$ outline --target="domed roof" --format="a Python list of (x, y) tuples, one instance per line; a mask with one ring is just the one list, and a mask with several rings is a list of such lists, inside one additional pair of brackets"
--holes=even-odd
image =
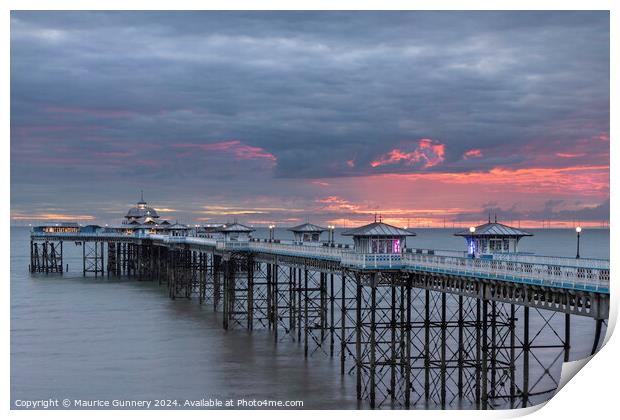
[(142, 196), (141, 199), (134, 207), (130, 208), (125, 218), (129, 219), (140, 218), (151, 218), (155, 219), (160, 217), (155, 209), (147, 205)]
[(139, 203), (136, 207), (130, 208), (125, 218), (139, 218), (146, 217), (155, 218), (159, 218), (159, 216), (154, 208), (146, 205), (141, 206)]

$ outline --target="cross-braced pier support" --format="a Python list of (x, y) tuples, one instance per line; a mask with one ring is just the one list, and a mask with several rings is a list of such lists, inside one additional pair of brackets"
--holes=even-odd
[(166, 274), (169, 296), (173, 299), (180, 297), (189, 299), (193, 295), (199, 295), (200, 287), (200, 264), (197, 253), (185, 248), (181, 249), (172, 249), (167, 252), (167, 257)]
[(31, 240), (30, 245), (30, 272), (35, 273), (64, 273), (63, 256), (63, 241), (35, 241)]
[(403, 279), (399, 274), (380, 272), (357, 272), (356, 279), (355, 363), (358, 399), (369, 401), (370, 407), (477, 408), (481, 409), (510, 408), (536, 404), (550, 397), (557, 387), (561, 362), (567, 358), (570, 350), (570, 315), (488, 300), (487, 285), (481, 284), (475, 295), (469, 296), (412, 287), (411, 278)]
[(104, 275), (104, 242), (100, 241), (82, 241), (82, 248), (83, 276), (85, 276), (89, 273), (93, 273), (95, 277)]

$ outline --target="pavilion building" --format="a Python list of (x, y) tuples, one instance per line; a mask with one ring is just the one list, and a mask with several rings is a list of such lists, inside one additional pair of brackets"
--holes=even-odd
[(496, 217), (494, 222), (492, 223), (489, 216), (489, 222), (478, 226), (472, 227), (466, 230), (455, 233), (455, 236), (460, 236), (466, 239), (468, 248), (467, 253), (473, 256), (506, 253), (514, 253), (518, 252), (518, 244), (521, 238), (534, 235), (530, 233), (498, 222)]
[(406, 229), (402, 229), (379, 221), (376, 221), (367, 225), (354, 229), (349, 230), (342, 233), (343, 236), (352, 236), (354, 243), (354, 250), (358, 253), (385, 254), (400, 254), (406, 249), (406, 238), (412, 236), (417, 236), (414, 232)]
[(128, 234), (140, 233), (159, 234), (165, 234), (169, 233), (170, 222), (161, 218), (155, 209), (149, 205), (144, 199), (141, 192), (141, 199), (137, 204), (129, 209), (121, 224), (107, 228), (106, 230), (116, 231)]
[(63, 222), (59, 223), (54, 223), (39, 225), (32, 228), (32, 232), (57, 233), (74, 233), (80, 231), (80, 226), (75, 222)]
[(293, 232), (295, 242), (308, 242), (317, 243), (320, 241), (320, 237), (323, 232), (328, 230), (324, 228), (310, 223), (304, 223), (304, 224), (290, 228), (289, 231)]
[(251, 234), (254, 230), (254, 229), (236, 222), (235, 223), (224, 225), (217, 230), (222, 236), (225, 241), (229, 241), (246, 242), (250, 240)]

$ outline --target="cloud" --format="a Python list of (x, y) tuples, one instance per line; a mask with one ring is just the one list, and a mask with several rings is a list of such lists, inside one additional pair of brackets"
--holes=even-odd
[(375, 160), (370, 163), (373, 168), (381, 166), (403, 164), (406, 166), (418, 166), (424, 169), (439, 165), (444, 159), (445, 145), (433, 140), (427, 139), (422, 139), (417, 142), (409, 142), (404, 150), (398, 149), (394, 149)]
[[(132, 202), (139, 189), (152, 190), (151, 201), (189, 214), (207, 199), (219, 204), (262, 199), (313, 209), (316, 197), (338, 196), (364, 208), (386, 200), (366, 187), (375, 175), (399, 174), (412, 178), (389, 178), (409, 186), (420, 175), (433, 176), (416, 183), (415, 199), (436, 210), (439, 195), (446, 207), (467, 210), (489, 199), (470, 190), (465, 198), (462, 189), (475, 183), (484, 194), (511, 199), (507, 189), (514, 188), (523, 207), (534, 209), (547, 199), (583, 200), (592, 207), (609, 191), (609, 12), (425, 12), (271, 12), (15, 11), (11, 13), (11, 206), (28, 214), (62, 203), (66, 214), (92, 214), (102, 218), (116, 217), (99, 209), (112, 203), (120, 209)], [(382, 189), (402, 187), (385, 184)]]
[(200, 144), (190, 143), (183, 143), (175, 144), (172, 146), (179, 149), (194, 150), (199, 150), (208, 153), (223, 153), (230, 154), (237, 160), (249, 160), (264, 159), (275, 163), (278, 159), (272, 154), (259, 147), (256, 147), (245, 144), (238, 140), (230, 140), (221, 142)]
[[(610, 217), (610, 204), (609, 197), (602, 202), (592, 205), (579, 205), (569, 209), (556, 208), (567, 203), (562, 200), (550, 200), (545, 203), (543, 209), (527, 209), (514, 205), (509, 208), (502, 208), (501, 206), (489, 207), (484, 208), (479, 215), (481, 217), (491, 214), (493, 218), (496, 213), (500, 220), (498, 221), (517, 220), (538, 220), (567, 222), (584, 221), (595, 222), (596, 226), (602, 221), (608, 221)], [(471, 217), (472, 215), (465, 216), (461, 214), (461, 218)]]
[(472, 149), (463, 153), (463, 158), (466, 159), (477, 158), (481, 158), (483, 155), (480, 149)]

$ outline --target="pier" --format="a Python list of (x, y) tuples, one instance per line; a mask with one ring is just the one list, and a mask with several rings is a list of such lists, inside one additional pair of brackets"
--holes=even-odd
[(70, 244), (81, 247), (83, 276), (122, 276), (141, 281), (152, 281), (165, 288), (170, 299), (192, 299), (221, 313), (223, 329), (268, 330), (276, 343), (286, 339), (300, 343), (305, 358), (324, 356), (338, 359), (341, 374), (355, 377), (357, 398), (373, 408), (474, 408), (485, 409), (526, 407), (551, 398), (560, 379), (548, 370), (557, 360), (571, 361), (571, 322), (576, 316), (591, 319), (594, 338), (591, 344), (592, 354), (599, 348), (609, 312), (609, 260), (551, 257), (517, 253), (519, 231), (490, 221), (463, 234), (469, 247), (466, 251), (407, 248), (407, 238), (416, 234), (378, 221), (344, 233), (353, 237), (354, 246), (335, 243), (331, 226), (328, 241), (320, 242), (321, 231), (329, 230), (308, 224), (293, 229), (295, 240), (287, 242), (272, 239), (261, 240), (251, 237), (252, 229), (237, 223), (209, 229), (194, 229), (159, 221), (142, 199), (121, 226), (107, 227), (69, 225), (38, 227), (31, 229), (30, 272), (61, 275), (67, 268), (63, 263), (63, 249)]

